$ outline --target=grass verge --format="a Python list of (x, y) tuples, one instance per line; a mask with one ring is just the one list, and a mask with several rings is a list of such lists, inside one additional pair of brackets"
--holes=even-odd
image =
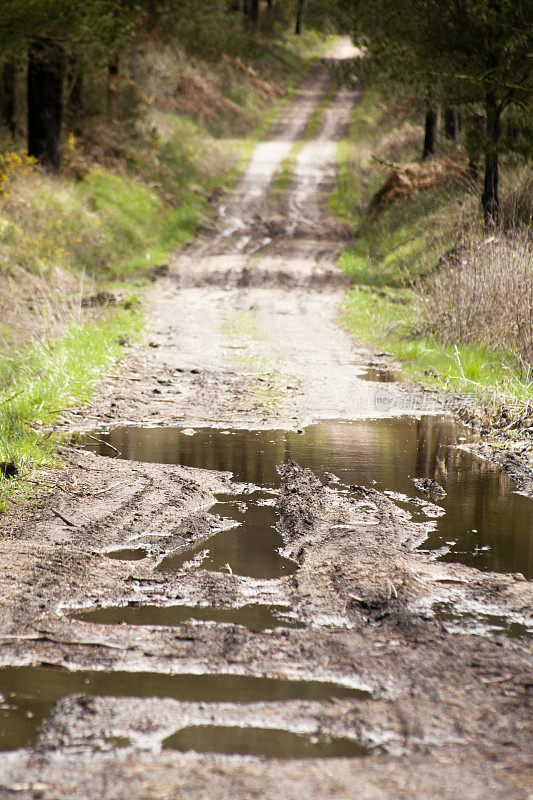
[(60, 437), (45, 430), (54, 423), (63, 410), (91, 399), (94, 385), (104, 369), (108, 369), (122, 354), (121, 342), (127, 336), (140, 333), (143, 319), (135, 303), (130, 302), (129, 307), (106, 315), (104, 320), (73, 323), (60, 335), (54, 339), (34, 343), (19, 351), (16, 361), (0, 361), (2, 389), (0, 393), (0, 462), (14, 464), (20, 477), (17, 481), (0, 474), (0, 511), (4, 511), (33, 492), (37, 470), (58, 464), (55, 453)]

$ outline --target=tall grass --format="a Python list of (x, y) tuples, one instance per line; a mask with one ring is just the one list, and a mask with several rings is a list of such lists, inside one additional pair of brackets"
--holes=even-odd
[(446, 344), (470, 343), (480, 341), (497, 350), (505, 350), (520, 363), (533, 365), (533, 240), (529, 231), (517, 229), (512, 235), (499, 231), (482, 237), (482, 230), (464, 231), (460, 242), (442, 258), (438, 268), (416, 283), (417, 307), (425, 328)]
[[(0, 462), (14, 462), (21, 475), (21, 480), (16, 487), (19, 494), (24, 495), (28, 488), (24, 481), (36, 469), (56, 463), (54, 452), (58, 439), (46, 431), (46, 426), (52, 425), (62, 411), (92, 398), (93, 388), (103, 369), (107, 368), (119, 358), (122, 352), (120, 340), (126, 333), (139, 332), (142, 318), (136, 309), (129, 308), (110, 315), (101, 322), (72, 323), (61, 335), (42, 342), (36, 342), (18, 350), (9, 360), (0, 360)], [(0, 510), (5, 510), (8, 495), (13, 493), (14, 482), (0, 477)]]

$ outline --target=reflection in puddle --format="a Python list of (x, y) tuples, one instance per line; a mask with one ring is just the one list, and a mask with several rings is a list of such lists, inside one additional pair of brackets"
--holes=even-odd
[(388, 383), (398, 382), (399, 378), (397, 374), (392, 371), (373, 367), (369, 367), (365, 372), (357, 376), (359, 379), (371, 382)]
[[(289, 431), (262, 431), (234, 430), (229, 433), (213, 429), (199, 429), (194, 436), (182, 435), (178, 429), (125, 427), (98, 436), (120, 450), (123, 458), (164, 463), (171, 463), (207, 469), (232, 471), (236, 480), (273, 488), (280, 482), (275, 467), (291, 458), (302, 466), (310, 468), (324, 481), (329, 473), (336, 474), (344, 485), (359, 484), (402, 493), (410, 497), (416, 494), (423, 500), (429, 499), (414, 487), (411, 478), (430, 478), (443, 486), (448, 495), (438, 502), (446, 512), (436, 523), (437, 527), (425, 544), (424, 548), (437, 549), (445, 546), (450, 550), (443, 560), (461, 562), (479, 569), (522, 573), (528, 578), (533, 576), (533, 500), (516, 493), (509, 477), (499, 468), (452, 446), (464, 437), (464, 430), (448, 419), (426, 416), (419, 419), (404, 418), (356, 421), (352, 423), (327, 422), (308, 427), (303, 435)], [(239, 569), (222, 551), (231, 539), (231, 531), (220, 551), (213, 558), (219, 570), (227, 563), (236, 573)], [(82, 440), (87, 448), (109, 456), (109, 447), (89, 439)], [(236, 527), (232, 534), (243, 537), (251, 533), (251, 525), (245, 534)], [(223, 512), (237, 519), (236, 510)]]
[(358, 757), (368, 754), (369, 750), (356, 741), (345, 738), (320, 741), (308, 735), (294, 733), (279, 729), (246, 728), (248, 727), (199, 725), (182, 729), (165, 740), (162, 747), (183, 751), (191, 750), (201, 752), (248, 755), (285, 759), (343, 757)]
[(321, 700), (333, 698), (364, 698), (370, 696), (368, 692), (333, 683), (276, 679), (223, 674), (192, 674), (173, 675), (154, 673), (67, 671), (59, 668), (39, 667), (0, 667), (0, 751), (32, 746), (37, 740), (41, 722), (47, 716), (55, 702), (68, 695), (82, 693), (95, 696), (172, 698), (186, 701), (229, 702), (279, 701), (299, 699), (304, 700)]
[(120, 624), (164, 626), (177, 626), (192, 620), (231, 623), (242, 625), (255, 632), (282, 627), (303, 627), (304, 624), (285, 616), (290, 610), (287, 606), (250, 604), (237, 608), (217, 608), (209, 606), (186, 606), (182, 605), (166, 607), (151, 605), (116, 607), (109, 607), (73, 614), (72, 618), (91, 623), (115, 625)]

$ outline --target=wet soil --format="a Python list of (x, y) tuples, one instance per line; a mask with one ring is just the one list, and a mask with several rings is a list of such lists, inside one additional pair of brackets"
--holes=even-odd
[[(429, 418), (401, 420), (407, 443), (428, 425), (427, 447), (406, 448), (406, 461), (386, 424), (400, 413), (421, 414), (432, 407), (431, 397), (400, 383), (368, 380), (367, 369), (393, 369), (389, 355), (372, 353), (337, 324), (344, 283), (334, 262), (349, 233), (324, 210), (335, 170), (335, 143), (344, 136), (358, 94), (341, 88), (326, 111), (316, 138), (301, 149), (289, 191), (279, 200), (269, 189), (277, 168), (327, 90), (331, 75), (327, 65), (316, 65), (284, 110), (268, 141), (258, 147), (239, 186), (222, 201), (213, 222), (185, 252), (177, 256), (151, 294), (151, 322), (145, 345), (135, 345), (122, 369), (104, 380), (95, 406), (64, 415), (64, 431), (147, 425), (209, 430), (183, 437), (191, 445), (167, 443), (173, 457), (152, 459), (131, 447), (122, 460), (67, 447), (61, 455), (67, 468), (47, 473), (48, 488), (35, 504), (1, 520), (0, 579), (0, 686), (5, 750), (0, 755), (0, 798), (219, 798), (345, 798), (367, 800), (454, 798), (526, 800), (531, 782), (527, 751), (531, 736), (531, 641), (506, 635), (512, 627), (529, 625), (532, 589), (519, 568), (504, 563), (516, 532), (501, 548), (500, 563), (446, 561), (428, 538), (463, 508), (462, 529), (473, 527), (469, 515), (498, 519), (498, 504), (513, 503), (507, 477), (495, 470), (492, 477), (448, 441), (443, 452), (432, 436)], [(225, 567), (223, 549), (213, 562), (201, 564), (216, 537), (242, 535), (248, 512), (259, 517), (269, 545), (257, 559), (272, 559), (265, 574)], [(332, 457), (339, 427), (333, 423), (322, 453), (304, 460), (307, 425), (324, 420), (361, 421), (345, 467)], [(197, 610), (186, 620), (126, 618), (124, 625), (76, 619), (82, 612), (170, 614), (178, 607)], [(252, 606), (268, 613), (283, 607), (301, 627), (260, 627), (237, 618)], [(211, 436), (225, 440), (226, 461), (187, 462), (183, 455)], [(409, 478), (418, 476), (446, 484), (447, 496), (437, 500), (419, 493)], [(238, 438), (238, 429), (254, 429), (260, 448)], [(114, 551), (144, 549), (141, 559), (109, 557)], [(375, 464), (369, 456), (368, 440), (379, 441)], [(446, 515), (432, 518), (430, 505), (446, 507)], [(516, 527), (527, 527), (528, 518), (519, 510)], [(213, 609), (213, 620), (198, 619), (205, 607)], [(479, 485), (488, 494), (476, 511)], [(470, 537), (456, 549), (472, 552)], [(495, 617), (504, 621), (499, 627), (482, 622)], [(166, 559), (177, 559), (172, 569), (161, 569)]]
[[(473, 455), (460, 446), (471, 436), (468, 430), (449, 419), (436, 416), (423, 416), (417, 419), (407, 417), (349, 423), (330, 422), (313, 425), (301, 431), (273, 430), (264, 431), (202, 428), (196, 431), (168, 427), (154, 428), (126, 427), (98, 433), (98, 439), (81, 438), (82, 445), (104, 455), (230, 471), (237, 480), (266, 487), (277, 487), (279, 483), (278, 466), (290, 459), (310, 469), (324, 481), (346, 488), (353, 484), (372, 486), (385, 492), (409, 511), (435, 520), (434, 527), (422, 547), (440, 551), (440, 558), (498, 572), (520, 572), (527, 578), (533, 577), (533, 501), (528, 497), (518, 493), (512, 480), (498, 467)], [(272, 508), (255, 504), (268, 502), (268, 496), (256, 493), (245, 498), (249, 507), (239, 513), (234, 504), (218, 503), (211, 511), (241, 521), (238, 538), (232, 530), (218, 534), (209, 544), (208, 568), (218, 569), (229, 563), (235, 573), (263, 577), (274, 577), (284, 574), (290, 565), (274, 567), (272, 553), (281, 543), (274, 530), (275, 514)], [(416, 487), (412, 480), (431, 479), (444, 488), (444, 496), (435, 496)], [(203, 547), (199, 545), (197, 549), (162, 562), (160, 569), (178, 567)]]

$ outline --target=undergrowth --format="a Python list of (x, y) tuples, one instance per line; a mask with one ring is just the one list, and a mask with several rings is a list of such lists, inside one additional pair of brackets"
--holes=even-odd
[[(330, 199), (330, 209), (354, 227), (355, 245), (341, 254), (340, 264), (356, 284), (347, 297), (344, 316), (345, 324), (362, 338), (390, 352), (401, 361), (406, 375), (435, 387), (445, 387), (457, 393), (478, 394), (482, 403), (492, 408), (494, 421), (501, 415), (502, 406), (509, 408), (518, 425), (521, 419), (529, 419), (533, 410), (533, 328), (531, 317), (533, 290), (532, 243), (524, 213), (531, 215), (531, 193), (527, 188), (528, 178), (508, 164), (502, 190), (502, 227), (489, 236), (483, 229), (478, 206), (477, 185), (471, 192), (466, 181), (462, 186), (435, 187), (414, 194), (410, 199), (390, 204), (380, 212), (369, 212), (372, 197), (384, 182), (388, 169), (372, 159), (372, 154), (402, 162), (417, 161), (424, 131), (411, 121), (392, 116), (375, 91), (369, 89), (355, 111), (349, 139), (338, 146), (339, 179)], [(443, 141), (441, 155), (448, 157), (451, 143)]]

